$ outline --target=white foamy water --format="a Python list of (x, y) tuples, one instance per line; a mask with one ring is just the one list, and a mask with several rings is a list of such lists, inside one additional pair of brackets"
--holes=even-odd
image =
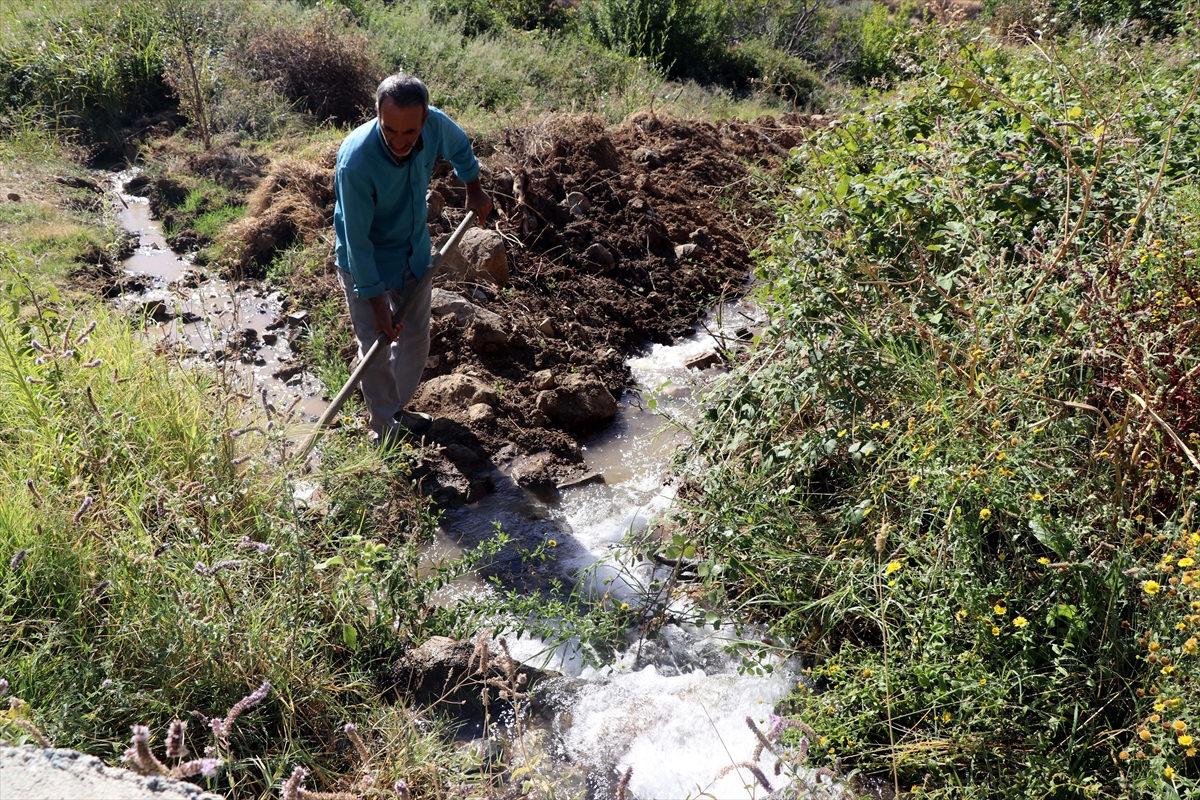
[(699, 670), (679, 675), (663, 675), (654, 666), (583, 685), (571, 709), (572, 722), (562, 739), (564, 754), (575, 762), (614, 765), (617, 776), (632, 768), (628, 792), (643, 800), (692, 797), (739, 798), (763, 797), (769, 793), (743, 764), (754, 764), (775, 790), (792, 782), (790, 771), (777, 777), (773, 770), (779, 758), (765, 750), (755, 759), (759, 741), (745, 721), (749, 716), (762, 732), (770, 731), (772, 709), (791, 689), (791, 681), (783, 672), (761, 677), (722, 674), (710, 676)]

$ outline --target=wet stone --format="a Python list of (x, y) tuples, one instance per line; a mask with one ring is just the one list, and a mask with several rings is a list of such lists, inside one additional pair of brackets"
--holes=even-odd
[(722, 365), (724, 363), (721, 355), (717, 351), (713, 351), (691, 358), (685, 362), (685, 366), (690, 369), (703, 370)]

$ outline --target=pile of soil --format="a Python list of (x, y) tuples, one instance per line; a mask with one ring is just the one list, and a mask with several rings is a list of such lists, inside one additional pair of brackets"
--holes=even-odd
[[(753, 169), (774, 167), (797, 142), (808, 123), (803, 117), (711, 124), (640, 114), (611, 129), (594, 117), (550, 118), (536, 128), (507, 132), (486, 160), (485, 184), (497, 206), (498, 220), (490, 224), (508, 241), (508, 286), (498, 291), (487, 283), (441, 281), (436, 285), (499, 317), (503, 337), (485, 329), (496, 325), (454, 314), (434, 315), (432, 353), (414, 406), (440, 419), (431, 437), (456, 452), (480, 450), (530, 488), (549, 489), (582, 473), (581, 439), (609, 421), (632, 377), (624, 361), (640, 347), (685, 335), (720, 296), (734, 297), (744, 290), (767, 211), (753, 198)], [(465, 191), (447, 171), (433, 183), (449, 209), (462, 208)], [(469, 457), (455, 464), (473, 495), (479, 488), (479, 464)], [(435, 242), (448, 236), (461, 214), (451, 209), (433, 222)], [(496, 387), (480, 399), (455, 390), (463, 381), (437, 378), (449, 375), (467, 375), (478, 388)], [(442, 468), (437, 477), (461, 490), (463, 481)]]

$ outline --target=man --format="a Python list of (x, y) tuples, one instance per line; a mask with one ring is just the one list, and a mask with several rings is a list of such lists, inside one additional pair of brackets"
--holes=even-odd
[(426, 197), (437, 156), (449, 159), (458, 178), (467, 185), (467, 208), (475, 211), (477, 223), (484, 223), (492, 209), (492, 202), (479, 183), (479, 166), (466, 133), (443, 112), (428, 104), (428, 90), (420, 79), (400, 73), (384, 79), (376, 91), (376, 118), (351, 131), (338, 150), (335, 172), (335, 210), (336, 258), (361, 358), (382, 334), (390, 343), (385, 358), (380, 355), (364, 374), (361, 383), (372, 431), (384, 442), (402, 429), (420, 433), (429, 428), (430, 417), (403, 411), (420, 381), (430, 346), (431, 244), (426, 218)]

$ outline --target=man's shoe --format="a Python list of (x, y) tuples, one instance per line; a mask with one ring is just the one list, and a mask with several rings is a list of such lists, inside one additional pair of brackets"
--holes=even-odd
[(427, 414), (416, 412), (410, 412), (401, 410), (394, 417), (395, 422), (404, 429), (413, 434), (417, 435), (421, 435), (427, 432), (430, 428), (432, 424), (432, 417)]

